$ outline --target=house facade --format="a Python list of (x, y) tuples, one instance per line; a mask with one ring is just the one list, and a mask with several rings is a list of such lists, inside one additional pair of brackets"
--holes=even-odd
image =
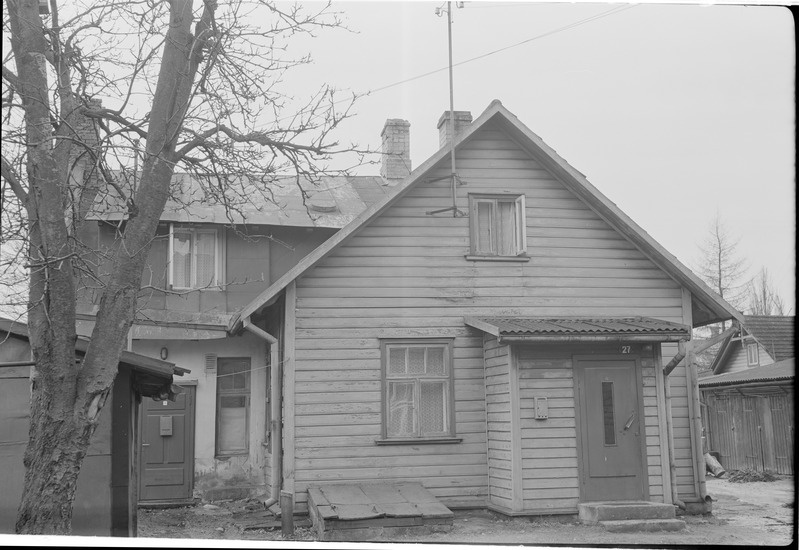
[[(677, 504), (692, 511), (706, 510), (696, 374), (681, 363), (665, 377), (663, 366), (679, 351), (689, 350), (690, 328), (740, 316), (497, 101), (473, 122), (469, 113), (455, 113), (455, 132), (448, 131), (448, 116), (440, 119), (441, 149), (407, 177), (398, 178), (388, 194), (305, 258), (231, 318), (229, 334), (258, 334), (281, 360), (273, 398), (282, 400), (282, 421), (271, 434), (281, 445), (280, 462), (272, 465), (271, 492), (288, 498), (294, 511), (306, 512), (308, 487), (333, 483), (417, 481), (449, 507), (487, 507), (509, 514), (576, 513), (578, 503), (599, 500), (644, 500)], [(384, 131), (384, 157), (402, 157), (407, 125), (390, 120)]]
[[(175, 174), (172, 186), (173, 198), (167, 204), (144, 271), (137, 316), (129, 335), (129, 350), (150, 357), (169, 360), (189, 372), (179, 381), (185, 392), (178, 402), (145, 402), (142, 411), (142, 454), (139, 498), (142, 503), (191, 501), (201, 493), (212, 498), (260, 493), (268, 482), (270, 448), (268, 421), (271, 359), (266, 342), (248, 333), (228, 338), (226, 328), (231, 316), (362, 211), (384, 191), (380, 177), (326, 178), (314, 183), (288, 178), (272, 183), (268, 200), (253, 186), (249, 203), (226, 209), (220, 200), (207, 200), (202, 183), (185, 174)], [(92, 250), (111, 249), (118, 226), (124, 221), (122, 202), (109, 195), (97, 200), (91, 218), (97, 221), (82, 237)], [(100, 295), (89, 284), (82, 288), (78, 319), (78, 332), (90, 336)], [(164, 436), (161, 427), (168, 420), (174, 429)]]
[(706, 450), (718, 453), (720, 462), (726, 470), (749, 469), (794, 475), (794, 387), (795, 373), (794, 360), (795, 316), (746, 316), (735, 332), (723, 342), (713, 363), (713, 375), (701, 378), (699, 382)]

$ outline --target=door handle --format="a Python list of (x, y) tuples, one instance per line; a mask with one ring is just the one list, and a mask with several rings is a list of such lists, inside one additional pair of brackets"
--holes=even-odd
[(630, 416), (625, 424), (623, 431), (624, 431), (628, 430), (631, 426), (635, 417), (636, 412), (632, 411), (630, 415)]

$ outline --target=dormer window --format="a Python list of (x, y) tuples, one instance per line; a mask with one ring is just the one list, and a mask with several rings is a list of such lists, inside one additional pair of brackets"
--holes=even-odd
[(169, 266), (169, 279), (170, 287), (174, 289), (200, 289), (220, 285), (220, 256), (217, 229), (204, 229), (171, 225), (170, 229), (169, 252), (170, 261)]
[(746, 345), (747, 355), (747, 362), (748, 366), (757, 366), (759, 363), (759, 352), (757, 343), (751, 343)]
[(468, 259), (516, 259), (527, 260), (526, 252), (527, 248), (526, 239), (525, 208), (524, 195), (493, 195), (471, 194), (469, 198), (470, 204), (470, 223), (471, 253)]

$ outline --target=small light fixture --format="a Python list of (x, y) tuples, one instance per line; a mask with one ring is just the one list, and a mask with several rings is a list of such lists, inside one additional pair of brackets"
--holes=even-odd
[(162, 347), (160, 350), (160, 357), (162, 360), (166, 360), (168, 357), (168, 348), (166, 347)]

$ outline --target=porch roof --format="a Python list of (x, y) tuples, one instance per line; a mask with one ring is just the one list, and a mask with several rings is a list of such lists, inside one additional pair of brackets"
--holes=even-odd
[(539, 341), (638, 341), (663, 342), (688, 340), (690, 336), (690, 328), (684, 325), (646, 317), (600, 318), (480, 318), (470, 317), (465, 319), (466, 324), (495, 336), (502, 340)]

